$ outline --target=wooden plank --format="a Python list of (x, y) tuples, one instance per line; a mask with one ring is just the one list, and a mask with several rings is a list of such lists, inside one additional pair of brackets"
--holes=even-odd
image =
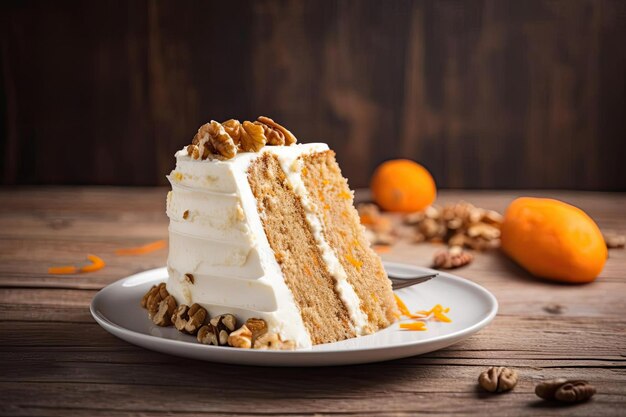
[[(0, 241), (0, 248), (7, 248), (6, 252), (0, 256), (0, 286), (70, 288), (99, 289), (123, 277), (150, 269), (163, 267), (166, 263), (167, 249), (163, 249), (141, 256), (118, 256), (114, 254), (115, 249), (144, 244), (153, 239), (144, 239), (139, 242), (132, 239), (121, 240), (114, 242), (99, 242), (95, 239), (89, 239), (89, 242), (76, 242), (72, 240), (52, 240), (20, 241), (6, 240)], [(47, 271), (49, 266), (68, 265), (82, 265), (90, 263), (85, 256), (91, 253), (98, 254), (107, 264), (102, 270), (87, 274), (65, 275), (50, 275)], [(24, 251), (27, 246), (32, 251)]]
[(3, 289), (0, 293), (0, 305), (22, 306), (40, 309), (44, 309), (48, 307), (87, 307), (93, 297), (97, 292), (93, 290), (61, 289), (23, 289), (9, 288)]
[[(542, 415), (562, 415), (563, 410), (538, 399), (533, 393), (534, 382), (523, 378), (514, 391), (500, 396), (487, 396), (476, 388), (475, 369), (451, 366), (444, 372), (438, 367), (420, 366), (411, 367), (399, 361), (396, 366), (343, 367), (340, 376), (313, 370), (303, 375), (299, 369), (278, 369), (269, 376), (261, 370), (249, 370), (235, 378), (212, 372), (213, 368), (206, 366), (184, 376), (183, 382), (170, 379), (161, 373), (151, 380), (138, 379), (139, 384), (112, 384), (61, 382), (0, 383), (0, 399), (4, 405), (9, 398), (13, 409), (23, 407), (34, 408), (41, 407), (88, 411), (92, 409), (150, 413), (165, 410), (187, 413), (280, 415), (341, 414), (360, 414), (429, 413), (449, 415), (465, 415), (474, 413), (473, 407), (480, 405), (481, 412), (499, 415), (529, 414), (534, 411)], [(567, 409), (568, 415), (577, 416), (600, 415), (617, 415), (625, 400), (614, 381), (602, 381), (600, 376), (596, 382), (602, 391), (591, 402)], [(118, 374), (129, 373), (134, 369), (119, 368)], [(393, 388), (399, 382), (404, 388), (400, 391)], [(36, 397), (23, 394), (37, 391)], [(377, 378), (371, 378), (371, 371), (376, 371)], [(454, 384), (455, 379), (465, 382)]]
[[(563, 358), (570, 354), (573, 362), (578, 358), (598, 358), (616, 361), (624, 361), (622, 348), (626, 343), (626, 336), (621, 329), (626, 328), (626, 318), (604, 318), (600, 324), (596, 318), (578, 317), (560, 317), (556, 318), (505, 316), (498, 316), (494, 323), (480, 333), (480, 337), (471, 338), (471, 347), (466, 348), (475, 352), (472, 357), (491, 358), (489, 352), (493, 350), (500, 351), (525, 352), (526, 357), (543, 358), (548, 359), (552, 356)], [(11, 321), (0, 321), (0, 346), (6, 350), (18, 347), (22, 349), (45, 347), (50, 344), (71, 348), (108, 346), (118, 340), (101, 329), (93, 322), (76, 322), (20, 321), (19, 332), (14, 332)], [(460, 344), (455, 349), (462, 349)], [(486, 352), (483, 357), (482, 350)]]
[[(0, 349), (5, 357), (6, 369), (5, 380), (28, 382), (34, 380), (43, 380), (51, 382), (65, 381), (64, 375), (71, 371), (73, 375), (84, 382), (120, 382), (120, 376), (114, 375), (122, 365), (136, 369), (136, 375), (141, 375), (147, 379), (154, 378), (158, 379), (159, 364), (166, 368), (181, 367), (173, 374), (183, 379), (195, 362), (150, 351), (119, 341), (115, 343), (103, 343), (96, 346), (69, 346), (51, 345), (43, 347), (20, 346), (18, 350)], [(598, 370), (608, 370), (605, 379), (620, 381), (619, 376), (626, 365), (623, 358), (593, 357), (582, 354), (578, 357), (568, 355), (548, 353), (544, 355), (526, 350), (473, 349), (474, 345), (469, 341), (449, 348), (415, 357), (411, 363), (417, 366), (426, 365), (445, 369), (449, 366), (470, 367), (475, 369), (477, 374), (495, 363), (524, 370), (535, 378), (543, 378), (548, 372), (551, 376), (561, 371), (595, 380)], [(211, 366), (222, 368), (225, 374), (231, 371), (232, 366), (213, 364)], [(39, 363), (48, 363), (48, 370), (43, 373), (39, 367)], [(332, 375), (331, 367), (327, 374)], [(71, 370), (66, 366), (71, 363)]]
[[(11, 322), (23, 321), (54, 322), (74, 322), (93, 323), (93, 319), (88, 309), (82, 301), (79, 305), (63, 305), (65, 306), (54, 305), (38, 299), (36, 303), (21, 304), (14, 304), (0, 303), (0, 321)], [(8, 290), (1, 290), (0, 294), (5, 294)]]

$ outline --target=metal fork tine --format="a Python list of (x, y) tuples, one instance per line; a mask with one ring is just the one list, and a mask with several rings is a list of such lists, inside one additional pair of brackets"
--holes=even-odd
[(422, 275), (409, 278), (402, 278), (388, 274), (389, 279), (392, 281), (392, 289), (396, 290), (425, 282), (437, 276), (439, 273), (432, 273), (430, 274)]

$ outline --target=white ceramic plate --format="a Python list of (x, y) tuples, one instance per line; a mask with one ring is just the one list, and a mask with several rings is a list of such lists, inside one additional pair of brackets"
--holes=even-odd
[[(418, 355), (444, 348), (468, 337), (487, 325), (495, 317), (498, 306), (496, 298), (484, 288), (463, 278), (440, 272), (439, 276), (427, 282), (396, 291), (412, 311), (430, 308), (437, 303), (451, 308), (448, 316), (452, 319), (452, 323), (429, 322), (427, 331), (400, 331), (398, 323), (372, 335), (295, 351), (273, 351), (211, 346), (198, 343), (194, 336), (184, 334), (171, 327), (164, 328), (155, 325), (148, 319), (146, 311), (140, 307), (140, 300), (152, 285), (167, 280), (167, 268), (157, 268), (122, 279), (106, 287), (96, 294), (90, 307), (93, 317), (105, 330), (126, 341), (145, 348), (177, 356), (224, 363), (267, 366), (318, 366), (341, 365), (376, 362)], [(403, 264), (384, 263), (388, 272), (398, 275), (428, 273), (432, 270)]]

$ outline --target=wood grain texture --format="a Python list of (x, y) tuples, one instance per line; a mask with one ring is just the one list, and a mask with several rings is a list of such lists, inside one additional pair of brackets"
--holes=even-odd
[(198, 126), (210, 119), (249, 118), (265, 113), (285, 124), (304, 142), (326, 141), (336, 150), (341, 164), (353, 187), (366, 186), (376, 165), (389, 158), (408, 157), (426, 164), (442, 188), (550, 188), (626, 190), (626, 119), (623, 112), (626, 107), (626, 3), (618, 0), (541, 0), (409, 1), (343, 0), (323, 1), (240, 0), (225, 2), (167, 2), (148, 0), (110, 3), (69, 1), (12, 1), (0, 3), (0, 182), (6, 184), (164, 184), (174, 151), (189, 142)]
[[(165, 188), (52, 188), (0, 189), (0, 416), (48, 416), (221, 415), (244, 416), (277, 415), (304, 416), (321, 415), (374, 416), (428, 414), (455, 415), (618, 416), (626, 405), (626, 309), (626, 250), (613, 250), (598, 281), (584, 286), (556, 285), (535, 279), (497, 252), (479, 253), (473, 263), (457, 273), (487, 287), (499, 299), (500, 309), (494, 322), (475, 336), (443, 350), (416, 357), (376, 364), (330, 368), (273, 368), (245, 367), (199, 362), (148, 351), (122, 341), (105, 332), (92, 320), (87, 306), (98, 289), (126, 275), (165, 264), (166, 249), (137, 257), (116, 257), (113, 250), (167, 237), (167, 219), (164, 213)], [(566, 192), (443, 192), (438, 196), (441, 203), (463, 200), (501, 211), (518, 194), (559, 197), (586, 210), (604, 228), (626, 233), (625, 194)], [(534, 394), (534, 386), (540, 379), (560, 376), (589, 379), (599, 391), (590, 403), (564, 408), (542, 402)], [(512, 393), (490, 396), (477, 388), (476, 379), (481, 370), (493, 365), (515, 366), (522, 378)], [(50, 264), (82, 261), (89, 251), (103, 256), (108, 266), (99, 272), (75, 276), (50, 276), (45, 271)], [(399, 243), (384, 259), (427, 266), (437, 245)], [(555, 302), (564, 306), (563, 315), (549, 314), (543, 307)], [(365, 200), (368, 194), (360, 191), (358, 197)]]

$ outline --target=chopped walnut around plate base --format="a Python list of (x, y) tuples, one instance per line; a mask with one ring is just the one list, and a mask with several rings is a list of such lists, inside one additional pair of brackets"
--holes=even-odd
[(165, 283), (153, 286), (143, 297), (140, 303), (141, 307), (147, 310), (148, 316), (156, 325), (164, 327), (173, 325), (178, 330), (184, 333), (195, 335), (198, 343), (220, 346), (228, 346), (238, 348), (251, 348), (265, 350), (295, 350), (295, 343), (290, 340), (283, 340), (278, 334), (268, 331), (267, 323), (263, 319), (257, 318), (249, 318), (242, 327), (237, 328), (237, 318), (231, 314), (224, 314), (210, 318), (206, 309), (198, 304), (188, 306), (183, 304), (178, 305), (172, 295), (167, 291)]

